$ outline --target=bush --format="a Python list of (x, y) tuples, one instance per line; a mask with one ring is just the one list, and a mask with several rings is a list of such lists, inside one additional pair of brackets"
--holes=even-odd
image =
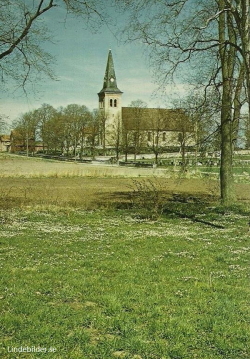
[(143, 180), (132, 179), (132, 185), (129, 187), (133, 189), (130, 193), (130, 200), (133, 208), (139, 210), (139, 214), (141, 218), (154, 220), (158, 218), (162, 214), (166, 201), (165, 184), (161, 183), (155, 178), (153, 179), (141, 179)]

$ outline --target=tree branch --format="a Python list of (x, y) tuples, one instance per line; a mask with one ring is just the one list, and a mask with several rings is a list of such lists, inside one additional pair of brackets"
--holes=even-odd
[[(14, 50), (20, 43), (28, 34), (29, 31), (32, 26), (33, 22), (40, 16), (51, 8), (56, 6), (57, 5), (53, 4), (53, 0), (50, 0), (49, 4), (44, 8), (42, 10), (42, 6), (44, 2), (44, 0), (41, 0), (39, 4), (36, 12), (32, 15), (28, 21), (26, 21), (26, 25), (20, 35), (12, 44), (8, 49), (0, 54), (0, 59), (1, 59), (11, 54)], [(26, 17), (29, 14), (25, 14)]]

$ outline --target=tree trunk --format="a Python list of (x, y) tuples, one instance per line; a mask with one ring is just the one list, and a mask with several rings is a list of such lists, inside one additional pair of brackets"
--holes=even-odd
[(230, 93), (230, 80), (225, 80), (228, 84), (224, 83), (223, 88), (222, 104), (221, 119), (221, 158), (220, 175), (220, 179), (221, 199), (223, 204), (227, 205), (231, 203), (234, 198), (233, 181), (233, 173), (232, 160), (233, 156), (232, 139), (232, 124), (231, 117), (232, 115)]
[(233, 131), (232, 120), (232, 113), (233, 95), (232, 97), (233, 85), (234, 64), (235, 56), (235, 48), (226, 42), (227, 33), (232, 44), (234, 41), (234, 33), (228, 16), (230, 16), (225, 10), (225, 0), (219, 0), (219, 8), (220, 12), (219, 19), (219, 39), (220, 45), (219, 52), (222, 71), (222, 97), (221, 120), (221, 155), (220, 178), (221, 201), (224, 205), (228, 205), (234, 201), (233, 171), (233, 165), (232, 161), (233, 157), (232, 132)]
[(250, 124), (250, 1), (246, 0), (245, 9), (246, 15), (245, 13), (246, 18), (245, 33), (243, 44), (243, 52), (245, 49), (245, 57), (246, 77), (247, 92), (248, 100), (248, 120)]
[(243, 104), (241, 99), (243, 87), (245, 76), (245, 66), (242, 62), (238, 77), (234, 96), (234, 102), (233, 100), (234, 105), (233, 116), (233, 129), (232, 127), (233, 135), (232, 133), (233, 151), (237, 143), (237, 139), (240, 138), (240, 125), (241, 109)]

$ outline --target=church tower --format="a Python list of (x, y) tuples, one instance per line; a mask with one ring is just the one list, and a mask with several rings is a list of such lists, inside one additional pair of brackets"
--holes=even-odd
[(106, 68), (102, 90), (98, 93), (99, 101), (99, 110), (105, 127), (104, 131), (107, 135), (106, 138), (108, 141), (108, 132), (112, 132), (112, 127), (116, 126), (116, 125), (121, 119), (121, 113), (122, 109), (121, 104), (121, 99), (122, 93), (117, 86), (117, 83), (114, 66), (112, 54), (111, 50), (109, 50)]

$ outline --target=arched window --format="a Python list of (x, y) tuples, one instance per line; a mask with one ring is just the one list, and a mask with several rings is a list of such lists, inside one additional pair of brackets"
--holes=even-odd
[(148, 141), (151, 141), (151, 132), (148, 132)]
[(117, 99), (114, 99), (114, 107), (117, 107)]
[(114, 100), (110, 99), (110, 107), (113, 107), (113, 101)]
[(163, 140), (165, 143), (166, 139), (166, 133), (164, 131), (162, 138), (163, 136)]

